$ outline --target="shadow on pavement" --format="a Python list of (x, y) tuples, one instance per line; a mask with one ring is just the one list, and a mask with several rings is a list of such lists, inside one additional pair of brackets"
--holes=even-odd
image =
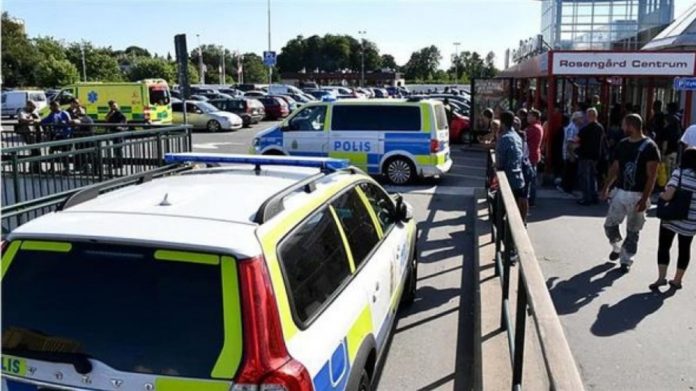
[(528, 220), (531, 223), (554, 219), (554, 218), (570, 216), (595, 217), (605, 217), (609, 206), (605, 203), (588, 206), (582, 206), (577, 204), (575, 200), (538, 198), (535, 207), (530, 209)]
[(595, 322), (591, 327), (591, 331), (594, 335), (602, 337), (609, 337), (630, 330), (635, 329), (639, 323), (650, 315), (654, 313), (663, 305), (665, 300), (671, 297), (676, 293), (676, 289), (671, 288), (664, 292), (655, 292), (651, 291), (632, 295), (611, 306), (606, 304), (601, 306)]
[[(552, 298), (558, 314), (562, 315), (574, 313), (584, 306), (590, 303), (602, 293), (604, 289), (610, 286), (623, 275), (618, 269), (614, 263), (607, 262), (596, 266), (572, 277), (570, 279), (556, 282), (559, 277), (552, 277), (547, 280), (547, 287)], [(601, 273), (606, 273), (600, 278), (592, 279)]]

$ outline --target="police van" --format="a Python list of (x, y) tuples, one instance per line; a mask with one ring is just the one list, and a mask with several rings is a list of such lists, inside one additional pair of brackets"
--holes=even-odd
[(373, 175), (385, 174), (392, 183), (402, 185), (413, 181), (418, 177), (440, 176), (448, 172), (452, 165), (450, 154), (447, 118), (443, 104), (438, 101), (414, 99), (409, 100), (376, 99), (372, 100), (345, 100), (308, 103), (278, 126), (260, 132), (253, 141), (251, 153), (270, 155), (324, 156), (347, 159), (354, 165)]
[[(50, 390), (250, 391), (369, 390), (385, 350), (399, 304), (414, 301), (417, 275), (416, 229), (411, 207), (398, 196), (390, 195), (369, 176), (339, 159), (202, 154), (166, 154), (172, 167), (166, 176), (155, 178), (144, 174), (137, 184), (99, 195), (105, 184), (96, 185), (69, 198), (57, 212), (45, 215), (16, 228), (2, 247), (2, 389), (7, 391)], [(197, 168), (200, 164), (219, 167)]]

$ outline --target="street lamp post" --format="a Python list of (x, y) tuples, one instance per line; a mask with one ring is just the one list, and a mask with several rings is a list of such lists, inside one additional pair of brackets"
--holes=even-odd
[(357, 32), (361, 37), (361, 77), (360, 86), (364, 88), (364, 79), (365, 75), (364, 68), (365, 63), (364, 62), (365, 53), (364, 48), (364, 37), (362, 37), (366, 34), (366, 30), (361, 30)]
[(220, 45), (221, 51), (221, 80), (220, 84), (222, 85), (226, 84), (225, 63), (225, 50), (224, 46)]
[(87, 82), (86, 70), (85, 51), (84, 52), (85, 43), (86, 42), (82, 41), (80, 46), (81, 52), (82, 67), (83, 75), (83, 82)]
[(200, 42), (200, 35), (196, 34), (198, 44), (199, 64), (199, 80), (200, 84), (204, 85), (205, 83), (205, 76), (203, 60), (202, 55), (202, 48)]
[[(270, 53), (271, 49), (271, 2), (272, 1), (268, 0), (267, 3), (268, 26), (268, 50)], [(269, 87), (272, 83), (272, 66), (269, 66), (268, 75), (268, 81)]]
[(458, 72), (458, 58), (459, 54), (458, 47), (459, 47), (461, 43), (459, 42), (454, 42), (455, 50), (453, 58), (454, 66), (455, 64), (455, 84), (458, 84), (459, 79)]

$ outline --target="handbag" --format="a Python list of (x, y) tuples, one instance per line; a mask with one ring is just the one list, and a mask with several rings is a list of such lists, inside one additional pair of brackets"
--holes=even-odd
[(668, 182), (669, 179), (666, 165), (663, 161), (658, 164), (657, 176), (656, 181), (657, 186), (661, 188), (664, 188)]
[(689, 215), (693, 193), (692, 192), (681, 188), (683, 169), (680, 169), (678, 184), (673, 197), (670, 201), (666, 201), (661, 198), (658, 199), (657, 212), (657, 217), (663, 220), (680, 220), (687, 219)]

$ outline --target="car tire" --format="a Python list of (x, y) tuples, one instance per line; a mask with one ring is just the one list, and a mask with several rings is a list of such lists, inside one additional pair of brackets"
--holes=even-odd
[(405, 185), (413, 182), (417, 176), (415, 165), (408, 159), (403, 157), (392, 157), (384, 164), (384, 173), (389, 181), (393, 184), (398, 185)]
[(360, 383), (359, 381), (358, 387), (356, 391), (371, 391), (372, 389), (371, 384), (371, 380), (367, 371), (364, 367), (361, 372)]
[(401, 304), (407, 306), (411, 305), (415, 301), (417, 288), (418, 270), (417, 252), (414, 247), (414, 253), (410, 262), (408, 275), (401, 300)]
[(221, 130), (222, 128), (220, 122), (219, 122), (216, 120), (211, 120), (207, 123), (206, 127), (209, 132), (217, 132)]

